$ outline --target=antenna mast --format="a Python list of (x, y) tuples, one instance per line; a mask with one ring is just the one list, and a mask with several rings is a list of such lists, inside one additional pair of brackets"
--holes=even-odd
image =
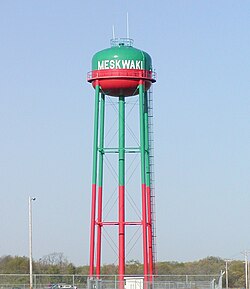
[(129, 20), (128, 11), (127, 14), (126, 25), (127, 35), (128, 40), (129, 38)]
[(113, 24), (112, 29), (112, 38), (115, 39), (115, 26)]

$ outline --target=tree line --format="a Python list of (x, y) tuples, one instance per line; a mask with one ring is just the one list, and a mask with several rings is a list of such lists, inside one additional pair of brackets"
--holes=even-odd
[[(188, 262), (162, 261), (156, 263), (157, 275), (219, 275), (221, 271), (225, 271), (225, 261), (218, 257), (208, 257), (198, 261)], [(66, 257), (61, 253), (53, 253), (43, 257), (36, 261), (33, 261), (33, 274), (60, 274), (83, 275), (88, 275), (89, 268), (87, 265), (83, 266), (76, 266), (72, 263), (68, 261)], [(29, 274), (29, 260), (27, 257), (13, 256), (8, 255), (0, 257), (0, 274)], [(230, 262), (228, 267), (229, 285), (230, 288), (237, 288), (245, 286), (245, 274), (243, 261), (239, 260), (235, 260)], [(126, 263), (126, 275), (143, 275), (143, 266), (138, 260), (131, 260)], [(101, 269), (101, 275), (114, 275), (118, 273), (118, 267), (114, 264), (104, 264)], [(225, 277), (224, 280), (225, 285)]]

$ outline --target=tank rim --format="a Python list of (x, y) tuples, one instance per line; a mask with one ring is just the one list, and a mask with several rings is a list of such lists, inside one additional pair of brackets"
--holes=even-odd
[(146, 80), (151, 82), (154, 83), (156, 82), (156, 73), (153, 71), (146, 70), (132, 69), (112, 69), (106, 70), (108, 69), (105, 69), (101, 70), (93, 70), (87, 73), (87, 81), (91, 83), (93, 81), (103, 79), (101, 80), (108, 79), (106, 80), (115, 79), (129, 79)]

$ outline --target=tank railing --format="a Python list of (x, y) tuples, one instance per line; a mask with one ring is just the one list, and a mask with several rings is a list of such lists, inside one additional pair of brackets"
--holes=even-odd
[(134, 40), (129, 38), (114, 38), (110, 40), (110, 43), (112, 47), (117, 46), (131, 46), (129, 47), (133, 46)]
[(150, 80), (154, 82), (155, 82), (156, 77), (156, 73), (153, 71), (146, 70), (126, 69), (105, 69), (103, 70), (96, 70), (88, 72), (87, 76), (87, 80), (90, 81), (94, 79), (116, 78), (124, 77), (125, 78), (141, 78)]

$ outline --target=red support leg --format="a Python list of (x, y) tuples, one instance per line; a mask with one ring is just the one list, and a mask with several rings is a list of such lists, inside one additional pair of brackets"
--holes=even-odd
[(124, 283), (125, 265), (125, 205), (124, 190), (124, 186), (119, 186), (119, 273), (119, 287), (120, 289), (124, 289)]
[(152, 217), (151, 202), (151, 198), (150, 187), (147, 186), (146, 188), (147, 198), (148, 220), (148, 247), (149, 265), (149, 277), (150, 281), (152, 281), (152, 277), (154, 273), (153, 270), (153, 249), (152, 245), (153, 241), (152, 230)]
[(102, 224), (101, 226), (102, 218), (102, 187), (99, 187), (98, 190), (98, 219), (97, 224), (98, 222), (97, 233), (97, 249), (96, 266), (96, 274), (97, 278), (100, 278), (101, 264), (101, 242)]
[(91, 214), (91, 220), (90, 237), (90, 262), (89, 275), (92, 276), (94, 275), (94, 259), (95, 241), (95, 224), (96, 198), (96, 184), (92, 184), (92, 197)]
[(143, 250), (144, 268), (144, 281), (147, 282), (148, 280), (148, 248), (147, 231), (147, 215), (146, 202), (147, 204), (146, 195), (146, 185), (144, 184), (142, 184), (142, 218), (143, 236)]

